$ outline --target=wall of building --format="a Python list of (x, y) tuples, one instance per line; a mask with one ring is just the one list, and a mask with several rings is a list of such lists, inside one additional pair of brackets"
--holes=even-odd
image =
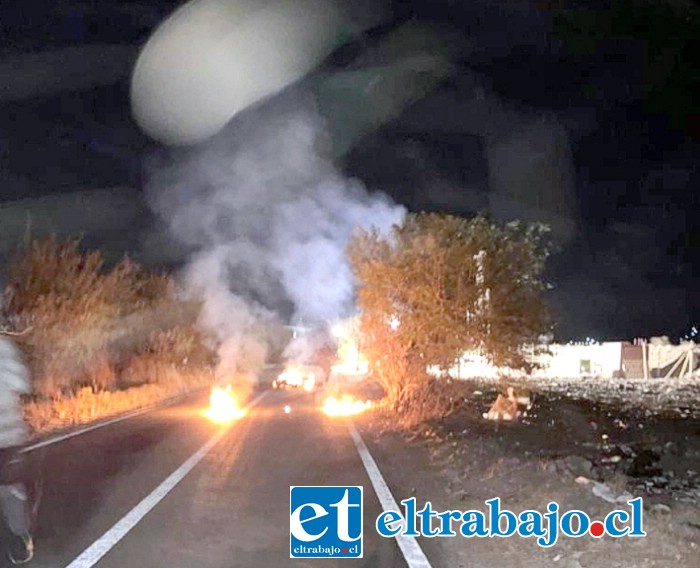
[[(597, 377), (607, 379), (617, 377), (624, 368), (626, 378), (644, 378), (642, 346), (621, 342), (606, 342), (601, 344), (581, 345), (549, 345), (548, 353), (532, 356), (531, 360), (538, 366), (530, 375), (539, 378), (564, 378)], [(665, 377), (670, 371), (672, 376), (689, 376), (700, 372), (700, 348), (695, 344), (689, 342), (681, 345), (662, 345), (646, 344), (646, 372), (648, 378)], [(493, 379), (504, 376), (517, 377), (526, 375), (521, 371), (496, 367), (490, 364), (484, 356), (474, 352), (465, 352), (457, 364), (445, 372), (433, 366), (427, 370), (435, 376), (449, 376), (462, 379), (477, 378)]]
[(582, 345), (550, 345), (550, 354), (538, 356), (535, 360), (541, 367), (532, 373), (536, 376), (553, 377), (571, 377), (592, 376), (610, 378), (621, 369), (622, 342), (607, 342), (602, 344)]

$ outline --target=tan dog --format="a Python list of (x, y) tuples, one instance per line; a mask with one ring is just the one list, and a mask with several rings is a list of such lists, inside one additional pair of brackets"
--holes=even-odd
[(521, 406), (530, 409), (532, 405), (532, 399), (529, 392), (520, 392), (516, 395), (513, 387), (508, 387), (506, 396), (499, 394), (496, 400), (489, 411), (483, 414), (483, 418), (490, 420), (501, 421), (514, 421), (522, 415)]

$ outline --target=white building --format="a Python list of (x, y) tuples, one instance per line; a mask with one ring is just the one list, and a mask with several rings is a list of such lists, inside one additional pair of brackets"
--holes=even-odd
[[(685, 342), (675, 346), (655, 339), (650, 342), (642, 342), (634, 344), (627, 342), (612, 342), (585, 344), (554, 344), (547, 346), (547, 352), (530, 355), (529, 360), (537, 366), (530, 376), (540, 378), (578, 378), (582, 377), (599, 378), (645, 378), (700, 377), (700, 346), (692, 342)], [(496, 378), (502, 376), (518, 377), (526, 375), (523, 371), (495, 367), (481, 354), (474, 352), (465, 352), (455, 366), (449, 369), (446, 374), (454, 378)], [(430, 367), (429, 372), (435, 375), (443, 374), (437, 367)]]

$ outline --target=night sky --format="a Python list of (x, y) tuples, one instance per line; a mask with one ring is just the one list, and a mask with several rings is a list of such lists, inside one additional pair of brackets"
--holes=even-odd
[[(403, 109), (400, 115), (364, 134), (338, 162), (345, 172), (364, 181), (370, 189), (383, 190), (412, 210), (448, 211), (466, 215), (483, 212), (506, 219), (523, 199), (530, 211), (551, 211), (554, 202), (567, 227), (550, 267), (551, 295), (559, 339), (594, 337), (604, 339), (665, 335), (675, 339), (700, 320), (697, 273), (700, 269), (700, 219), (699, 210), (700, 113), (692, 98), (700, 93), (700, 21), (697, 8), (683, 2), (589, 2), (417, 0), (390, 5), (391, 19), (333, 54), (322, 72), (340, 71), (358, 61), (373, 65), (363, 56), (405, 21), (428, 24), (448, 41), (453, 70), (422, 99)], [(140, 132), (129, 116), (128, 76), (139, 46), (157, 24), (178, 2), (154, 1), (30, 1), (2, 3), (0, 17), (0, 200), (7, 201), (120, 185), (134, 187), (136, 201), (145, 183), (144, 163), (159, 147)], [(524, 179), (507, 209), (499, 197), (488, 161), (490, 139), (473, 111), (491, 100), (528, 125), (540, 119), (557, 126), (558, 138), (570, 158), (571, 176), (563, 195), (528, 186)], [(530, 138), (507, 138), (502, 126), (496, 138), (515, 161)], [(59, 52), (70, 60), (65, 65), (40, 56), (24, 67), (28, 53)], [(133, 239), (123, 238), (123, 249), (135, 246)], [(75, 220), (74, 233), (83, 231), (80, 218)], [(88, 235), (93, 243), (100, 244), (100, 235)]]

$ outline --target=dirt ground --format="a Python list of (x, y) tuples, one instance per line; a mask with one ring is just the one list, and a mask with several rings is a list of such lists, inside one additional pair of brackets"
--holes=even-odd
[(543, 550), (530, 538), (442, 538), (423, 541), (434, 566), (457, 567), (506, 566), (603, 567), (700, 567), (700, 419), (696, 418), (700, 397), (686, 403), (682, 414), (671, 412), (663, 405), (623, 404), (604, 393), (597, 397), (586, 391), (586, 400), (552, 390), (535, 392), (532, 410), (517, 423), (496, 423), (484, 420), (482, 416), (498, 394), (494, 386), (465, 382), (462, 409), (447, 418), (404, 432), (396, 430), (385, 416), (375, 415), (363, 418), (362, 431), (398, 501), (414, 495), (420, 505), (430, 499), (435, 510), (487, 510), (484, 501), (501, 496), (502, 506), (516, 512), (528, 509), (544, 511), (548, 502), (557, 500), (561, 510), (578, 509), (587, 512), (592, 519), (602, 519), (609, 511), (628, 506), (609, 502), (643, 496), (645, 538), (560, 538), (555, 546)]

